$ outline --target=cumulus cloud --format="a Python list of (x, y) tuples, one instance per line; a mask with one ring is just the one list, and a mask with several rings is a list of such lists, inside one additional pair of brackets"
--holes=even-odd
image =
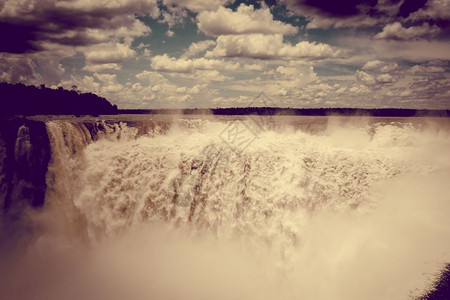
[(145, 70), (140, 73), (136, 74), (135, 76), (138, 80), (143, 81), (154, 84), (165, 85), (169, 84), (169, 81), (161, 74), (157, 72), (154, 72)]
[(230, 89), (244, 93), (261, 93), (263, 90), (267, 95), (274, 96), (282, 96), (286, 98), (298, 98), (299, 96), (298, 90), (318, 79), (313, 67), (310, 63), (295, 61), (265, 61), (264, 64), (257, 64), (263, 68), (262, 72), (257, 72), (255, 77), (251, 77), (246, 79), (242, 79), (229, 83), (229, 87)]
[(356, 78), (358, 81), (363, 83), (367, 85), (372, 85), (376, 83), (376, 81), (374, 77), (363, 71), (357, 70), (356, 73)]
[(118, 43), (103, 43), (88, 47), (84, 52), (86, 59), (87, 64), (103, 64), (120, 63), (127, 59), (131, 58), (135, 56), (135, 51), (130, 48), (126, 45)]
[(371, 75), (363, 71), (357, 70), (356, 73), (356, 80), (366, 85), (371, 86), (377, 84), (382, 84), (391, 83), (396, 81), (394, 77), (391, 75), (387, 73)]
[(57, 1), (55, 4), (55, 8), (60, 9), (74, 10), (76, 11), (90, 13), (102, 13), (106, 15), (112, 14), (116, 15), (118, 11), (126, 14), (138, 12), (147, 13), (155, 17), (158, 15), (158, 11), (156, 1), (126, 0), (117, 1), (117, 0), (94, 1), (88, 0), (64, 0), (62, 1)]
[[(450, 80), (446, 63), (449, 58), (446, 24), (450, 18), (447, 0), (412, 1), (382, 0), (358, 0), (333, 2), (322, 0), (277, 0), (275, 5), (284, 4), (290, 11), (284, 11), (284, 6), (267, 7), (268, 1), (259, 1), (255, 6), (244, 4), (228, 6), (233, 1), (225, 0), (38, 0), (0, 0), (0, 34), (6, 42), (0, 43), (0, 81), (61, 85), (69, 88), (74, 84), (84, 91), (96, 92), (122, 107), (165, 107), (181, 105), (212, 106), (212, 98), (221, 103), (247, 105), (254, 95), (264, 91), (281, 106), (302, 107), (337, 106), (389, 106), (403, 101), (400, 106), (435, 104), (448, 108), (448, 88)], [(383, 29), (374, 37), (364, 33), (374, 30), (358, 30), (358, 35), (346, 34), (351, 31), (344, 28), (331, 38), (310, 28), (356, 27), (376, 26)], [(303, 21), (294, 16), (305, 16), (307, 24), (303, 27)], [(289, 23), (276, 19), (286, 13), (283, 18), (290, 19)], [(157, 24), (152, 35), (150, 29), (148, 24)], [(319, 34), (323, 43), (312, 42)], [(361, 66), (360, 70), (353, 72), (354, 66)], [(327, 43), (339, 45), (343, 51)], [(141, 71), (149, 63), (149, 70)], [(205, 41), (205, 34), (212, 37)], [(190, 38), (192, 44), (184, 44)]]
[(166, 54), (153, 57), (151, 61), (151, 66), (153, 70), (166, 72), (183, 73), (191, 73), (195, 70), (213, 70), (217, 69), (232, 70), (236, 70), (239, 68), (239, 64), (228, 61), (215, 59), (198, 58), (194, 59), (181, 58), (177, 59), (173, 57), (170, 57)]
[(89, 64), (84, 67), (83, 66), (83, 71), (92, 72), (92, 73), (101, 72), (117, 71), (121, 69), (121, 65), (120, 65), (117, 63), (104, 63), (102, 64)]
[(92, 76), (84, 75), (86, 76), (71, 76), (69, 80), (62, 81), (59, 85), (64, 87), (67, 89), (71, 89), (72, 85), (76, 85), (79, 90), (85, 92), (89, 92), (100, 93), (100, 83)]
[(117, 93), (121, 92), (124, 88), (124, 86), (117, 81), (117, 76), (116, 74), (112, 74), (94, 73), (94, 77), (99, 81), (102, 83), (101, 88), (101, 94)]
[(27, 57), (21, 57), (16, 55), (12, 56), (11, 55), (7, 55), (0, 53), (0, 81), (13, 82), (11, 83), (24, 82), (33, 82), (37, 76), (35, 72), (36, 64), (31, 58)]
[(353, 50), (354, 55), (347, 57), (347, 62), (356, 62), (361, 63), (361, 60), (372, 60), (374, 59), (390, 61), (395, 60), (408, 60), (416, 62), (422, 62), (432, 60), (450, 60), (450, 50), (449, 52), (450, 42), (445, 40), (438, 40), (434, 39), (428, 40), (421, 39), (407, 40), (395, 40), (375, 39), (363, 36), (343, 36), (336, 39), (341, 46)]
[(223, 74), (216, 70), (196, 70), (194, 76), (190, 75), (188, 77), (198, 80), (198, 82), (207, 82), (211, 81), (220, 82), (231, 80), (232, 78), (231, 76), (227, 76)]
[(165, 23), (171, 28), (177, 24), (183, 24), (185, 20), (190, 18), (189, 12), (199, 13), (205, 11), (213, 11), (217, 10), (220, 6), (226, 4), (229, 0), (162, 0), (160, 5), (161, 10), (160, 15), (161, 13), (162, 19), (158, 21), (161, 23)]
[(176, 91), (177, 94), (199, 94), (206, 86), (206, 84), (198, 84), (191, 87), (187, 87), (185, 86), (177, 88)]
[(338, 50), (334, 50), (330, 45), (303, 41), (293, 45), (283, 42), (283, 36), (279, 34), (264, 35), (262, 34), (250, 34), (248, 35), (227, 35), (218, 37), (216, 47), (211, 51), (207, 52), (207, 56), (234, 57), (245, 57), (263, 59), (320, 59), (333, 57), (337, 57), (342, 53)]
[(202, 40), (204, 41), (196, 42), (192, 43), (189, 47), (190, 48), (186, 49), (182, 56), (183, 57), (187, 58), (196, 56), (196, 55), (201, 53), (205, 51), (209, 48), (215, 45), (216, 45), (216, 41), (210, 40)]
[(169, 7), (179, 7), (183, 8), (188, 9), (194, 12), (200, 12), (206, 10), (215, 10), (221, 6), (222, 4), (226, 3), (226, 1), (218, 0), (163, 0), (163, 4)]
[(173, 37), (175, 33), (171, 30), (167, 30), (166, 35), (166, 36), (171, 37)]
[(23, 55), (7, 53), (0, 53), (0, 81), (15, 83), (19, 82), (24, 83), (38, 85), (43, 83), (51, 85), (59, 82), (65, 70), (60, 63), (60, 59), (68, 54), (63, 51), (57, 51), (53, 52), (47, 51), (42, 52)]
[(394, 77), (389, 74), (380, 74), (375, 77), (376, 82), (379, 83), (390, 83), (395, 82), (395, 81)]
[(262, 71), (264, 69), (264, 65), (262, 64), (246, 63), (244, 65), (243, 63), (243, 68), (248, 71)]
[(382, 31), (374, 36), (375, 39), (384, 39), (405, 40), (409, 40), (421, 38), (426, 37), (431, 37), (436, 35), (442, 30), (436, 26), (431, 26), (427, 23), (424, 23), (420, 26), (412, 26), (407, 28), (403, 27), (400, 22), (395, 22), (391, 24), (387, 24)]
[(442, 74), (446, 72), (443, 66), (435, 65), (415, 65), (409, 69), (408, 72), (409, 74), (420, 75), (424, 75), (433, 74), (435, 73)]
[(267, 34), (294, 34), (298, 32), (297, 28), (289, 24), (284, 23), (280, 21), (274, 20), (269, 8), (264, 6), (260, 9), (255, 9), (253, 5), (249, 5), (241, 4), (236, 11), (220, 6), (217, 11), (204, 11), (198, 14), (198, 28), (205, 33), (209, 35), (215, 36), (235, 34), (252, 34), (256, 33)]
[(368, 70), (380, 72), (390, 72), (395, 70), (399, 67), (397, 63), (393, 62), (389, 62), (378, 60), (371, 60), (364, 64), (362, 68), (364, 70)]
[(188, 16), (188, 12), (185, 8), (178, 6), (175, 6), (171, 7), (166, 8), (165, 6), (161, 12), (162, 20), (159, 20), (160, 23), (165, 23), (167, 24), (169, 28), (171, 28), (177, 24), (182, 24)]
[(316, 16), (309, 18), (309, 22), (306, 27), (308, 29), (324, 29), (331, 28), (354, 27), (368, 27), (373, 26), (379, 23), (377, 19), (363, 15), (359, 15), (346, 18), (322, 17), (318, 17)]

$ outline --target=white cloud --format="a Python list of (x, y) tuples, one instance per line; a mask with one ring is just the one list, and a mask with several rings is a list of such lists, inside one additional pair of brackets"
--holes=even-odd
[(84, 54), (86, 61), (86, 65), (82, 70), (93, 72), (98, 72), (116, 70), (120, 69), (121, 63), (128, 59), (134, 58), (136, 56), (136, 52), (127, 45), (119, 43), (104, 43), (86, 47), (80, 49)]
[(182, 7), (178, 6), (173, 6), (175, 7), (169, 7), (168, 11), (162, 10), (164, 11), (161, 11), (162, 20), (159, 20), (160, 23), (167, 23), (167, 24), (171, 29), (174, 25), (178, 24), (182, 24), (184, 21), (188, 16), (188, 14), (186, 10)]
[(168, 31), (167, 29), (166, 36), (171, 37), (175, 36), (174, 35), (174, 32), (173, 31), (169, 29)]
[(182, 56), (183, 57), (188, 58), (193, 57), (205, 51), (216, 44), (216, 41), (210, 40), (203, 40), (203, 41), (191, 43), (191, 44), (187, 50), (186, 50)]
[(288, 44), (283, 42), (283, 36), (279, 34), (263, 35), (265, 34), (250, 34), (248, 35), (239, 35), (219, 36), (217, 40), (217, 45), (212, 51), (207, 52), (207, 56), (236, 57), (244, 57), (264, 59), (317, 59), (337, 57), (342, 53), (338, 50), (334, 50), (331, 46), (324, 44), (313, 43), (305, 41), (300, 42), (295, 45)]
[(194, 78), (201, 82), (215, 81), (218, 82), (230, 80), (233, 78), (229, 76), (226, 76), (222, 74), (216, 70), (197, 70)]
[[(117, 41), (124, 40), (128, 43), (131, 43), (134, 38), (147, 35), (151, 33), (151, 29), (141, 21), (134, 18), (134, 16), (129, 15), (127, 16), (117, 16), (110, 19), (109, 26), (111, 27), (99, 28), (89, 28), (83, 29), (82, 34), (84, 39), (93, 43), (99, 43), (111, 41)], [(66, 32), (61, 32), (67, 36), (67, 33), (71, 34), (75, 39), (76, 34), (80, 34), (79, 29)], [(54, 35), (50, 35), (51, 38)]]
[(107, 84), (116, 84), (117, 82), (117, 75), (115, 74), (109, 74), (95, 73), (94, 76), (96, 78), (102, 82), (102, 83)]
[(83, 68), (84, 71), (95, 73), (96, 72), (100, 72), (117, 71), (121, 69), (121, 66), (117, 63), (107, 63), (105, 64), (91, 64), (87, 65), (84, 67)]
[(117, 76), (118, 75), (114, 74), (94, 73), (94, 77), (99, 81), (101, 82), (100, 93), (104, 94), (105, 95), (112, 93), (117, 93), (121, 92), (124, 88), (124, 86), (117, 81)]
[(175, 59), (177, 58), (170, 57), (166, 54), (153, 57), (151, 61), (151, 65), (152, 69), (159, 71), (167, 72), (184, 73), (190, 73), (196, 70), (211, 70), (220, 69), (231, 70), (235, 70), (239, 68), (239, 64), (228, 61), (223, 60), (200, 58), (191, 59), (183, 58)]
[(336, 18), (325, 16), (312, 16), (309, 21), (306, 27), (309, 29), (319, 29), (317, 28), (325, 29), (331, 28), (354, 27), (361, 27), (366, 26), (368, 27), (376, 25), (379, 21), (377, 19), (369, 17), (365, 15), (357, 15), (357, 16), (345, 18)]
[(402, 40), (387, 40), (375, 39), (361, 36), (357, 37), (351, 36), (346, 37), (341, 37), (337, 38), (337, 42), (342, 48), (348, 47), (354, 51), (354, 55), (348, 57), (343, 60), (344, 63), (351, 63), (365, 61), (374, 59), (390, 61), (399, 59), (420, 62), (432, 60), (450, 60), (450, 50), (449, 52), (450, 42), (445, 40), (440, 41), (436, 40), (427, 41), (425, 40), (412, 40), (408, 41)]
[(375, 77), (376, 82), (379, 83), (391, 83), (395, 82), (395, 78), (389, 74), (380, 74)]
[(5, 53), (0, 53), (0, 77), (1, 81), (5, 81), (14, 83), (21, 82), (34, 82), (39, 77), (36, 73), (36, 64), (31, 57), (22, 57), (18, 55), (7, 54)]
[(442, 66), (424, 65), (416, 65), (412, 67), (407, 71), (410, 74), (416, 74), (421, 75), (433, 73), (444, 73), (446, 72), (444, 68)]
[(386, 61), (376, 60), (370, 60), (372, 61), (368, 61), (362, 68), (364, 70), (368, 70), (382, 72), (390, 72), (395, 70), (399, 67), (397, 63), (385, 62)]
[(206, 86), (206, 84), (197, 84), (190, 88), (185, 86), (177, 88), (176, 91), (177, 94), (199, 94), (203, 88), (204, 89)]
[(144, 1), (138, 0), (120, 0), (122, 1), (112, 0), (97, 1), (87, 0), (75, 0), (67, 1), (62, 1), (56, 1), (55, 7), (60, 9), (75, 10), (80, 12), (101, 12), (105, 13), (110, 12), (115, 12), (119, 11), (125, 13), (140, 13), (144, 15), (149, 14), (154, 17), (156, 17), (160, 14), (157, 5), (156, 0), (148, 0)]
[(260, 65), (264, 68), (262, 72), (258, 72), (255, 77), (236, 81), (229, 84), (227, 88), (237, 91), (259, 93), (263, 90), (267, 95), (276, 96), (283, 95), (281, 96), (298, 97), (298, 89), (302, 88), (314, 81), (317, 80), (317, 76), (312, 65), (306, 63), (290, 62), (282, 61), (274, 63), (267, 62), (266, 65)]
[(358, 81), (370, 86), (377, 84), (382, 84), (396, 82), (395, 78), (391, 75), (386, 73), (382, 74), (375, 75), (371, 75), (363, 71), (357, 70), (356, 73), (356, 78)]
[(220, 5), (226, 2), (227, 1), (215, 0), (163, 0), (163, 4), (169, 7), (173, 6), (188, 9), (194, 12), (200, 12), (206, 10), (215, 10), (220, 7)]
[(241, 4), (236, 11), (223, 7), (220, 7), (216, 12), (208, 11), (203, 11), (198, 16), (198, 28), (205, 33), (209, 35), (215, 36), (235, 34), (252, 34), (256, 33), (267, 34), (293, 34), (297, 33), (297, 28), (289, 24), (284, 23), (280, 21), (274, 20), (269, 8), (264, 6), (260, 9), (255, 9), (253, 5), (249, 5)]
[(376, 83), (376, 81), (374, 77), (363, 71), (357, 70), (356, 73), (356, 79), (361, 82), (367, 85), (372, 85)]
[(422, 26), (412, 26), (407, 28), (403, 27), (400, 22), (395, 22), (391, 24), (387, 24), (382, 31), (374, 36), (375, 39), (391, 39), (406, 40), (410, 40), (419, 38), (424, 37), (431, 37), (437, 35), (441, 31), (439, 27), (435, 26), (431, 26), (427, 23), (423, 23)]
[(100, 91), (100, 83), (96, 81), (94, 77), (86, 75), (82, 77), (78, 76), (71, 76), (70, 80), (64, 81), (59, 84), (67, 89), (71, 89), (71, 86), (76, 85), (79, 90), (85, 92), (92, 92), (99, 93)]
[(244, 65), (243, 63), (243, 68), (248, 71), (262, 71), (264, 69), (264, 65), (262, 64), (257, 64), (245, 63)]
[(154, 84), (164, 84), (164, 85), (169, 83), (167, 79), (162, 75), (160, 73), (144, 70), (143, 72), (139, 73), (136, 75), (135, 76), (138, 80), (145, 81)]
[(18, 83), (18, 82), (37, 85), (44, 83), (49, 85), (54, 84), (59, 82), (65, 70), (60, 63), (61, 58), (75, 54), (72, 48), (66, 51), (62, 50), (37, 52), (24, 55), (8, 53), (0, 53), (0, 80), (13, 83)]

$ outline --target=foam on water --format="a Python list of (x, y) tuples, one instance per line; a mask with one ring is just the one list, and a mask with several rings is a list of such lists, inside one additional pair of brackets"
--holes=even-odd
[(85, 125), (68, 122), (53, 121), (46, 123), (54, 153), (47, 177), (48, 188), (45, 207), (41, 212), (32, 212), (31, 217), (41, 230), (34, 241), (10, 264), (8, 279), (0, 283), (0, 291), (9, 299), (365, 299), (402, 299), (420, 295), (449, 257), (450, 241), (450, 197), (447, 192), (450, 179), (450, 136), (448, 127), (425, 123), (421, 126), (406, 122), (376, 122), (363, 118), (356, 119), (328, 118), (324, 129), (295, 125), (276, 119), (262, 128), (248, 126), (258, 137), (244, 149), (225, 143), (221, 135), (235, 120), (175, 119), (170, 126), (153, 123), (145, 125), (146, 130), (120, 123), (103, 123), (103, 133), (95, 137)]

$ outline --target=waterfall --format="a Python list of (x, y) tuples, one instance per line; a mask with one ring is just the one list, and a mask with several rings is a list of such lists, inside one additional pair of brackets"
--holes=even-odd
[[(450, 126), (446, 120), (408, 119), (389, 120), (370, 118), (276, 118), (259, 127), (246, 118), (194, 118), (168, 119), (156, 118), (149, 120), (52, 120), (45, 123), (51, 156), (45, 168), (45, 202), (42, 207), (28, 212), (31, 224), (40, 230), (29, 244), (22, 263), (11, 266), (11, 277), (34, 287), (37, 292), (32, 294), (0, 286), (9, 299), (42, 299), (49, 295), (54, 298), (120, 299), (128, 295), (132, 299), (246, 299), (250, 298), (267, 299), (358, 299), (403, 298), (420, 295), (434, 279), (435, 274), (449, 259), (450, 224), (446, 213), (450, 207), (447, 185), (450, 180)], [(38, 146), (33, 138), (33, 126), (18, 125), (14, 147), (16, 164), (30, 164)], [(230, 134), (247, 130), (245, 137), (232, 145)], [(27, 269), (34, 279), (17, 279), (19, 267)], [(39, 279), (35, 277), (46, 265), (52, 266), (48, 274)], [(18, 183), (13, 191), (22, 189), (23, 183)], [(0, 153), (6, 153), (3, 141)]]

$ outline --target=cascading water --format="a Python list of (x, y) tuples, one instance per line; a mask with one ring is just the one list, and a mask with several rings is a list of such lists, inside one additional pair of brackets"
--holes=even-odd
[[(450, 241), (450, 197), (446, 191), (450, 179), (450, 125), (447, 120), (401, 119), (278, 117), (260, 127), (245, 119), (203, 117), (174, 119), (160, 116), (153, 120), (136, 117), (124, 122), (59, 120), (47, 121), (46, 125), (52, 153), (46, 176), (47, 187), (44, 207), (26, 213), (37, 230), (22, 252), (8, 255), (8, 278), (0, 284), (0, 299), (347, 299), (407, 299), (421, 294), (449, 259)], [(238, 144), (230, 142), (231, 127), (238, 125), (248, 133)], [(30, 132), (21, 126), (17, 139), (23, 158)]]

